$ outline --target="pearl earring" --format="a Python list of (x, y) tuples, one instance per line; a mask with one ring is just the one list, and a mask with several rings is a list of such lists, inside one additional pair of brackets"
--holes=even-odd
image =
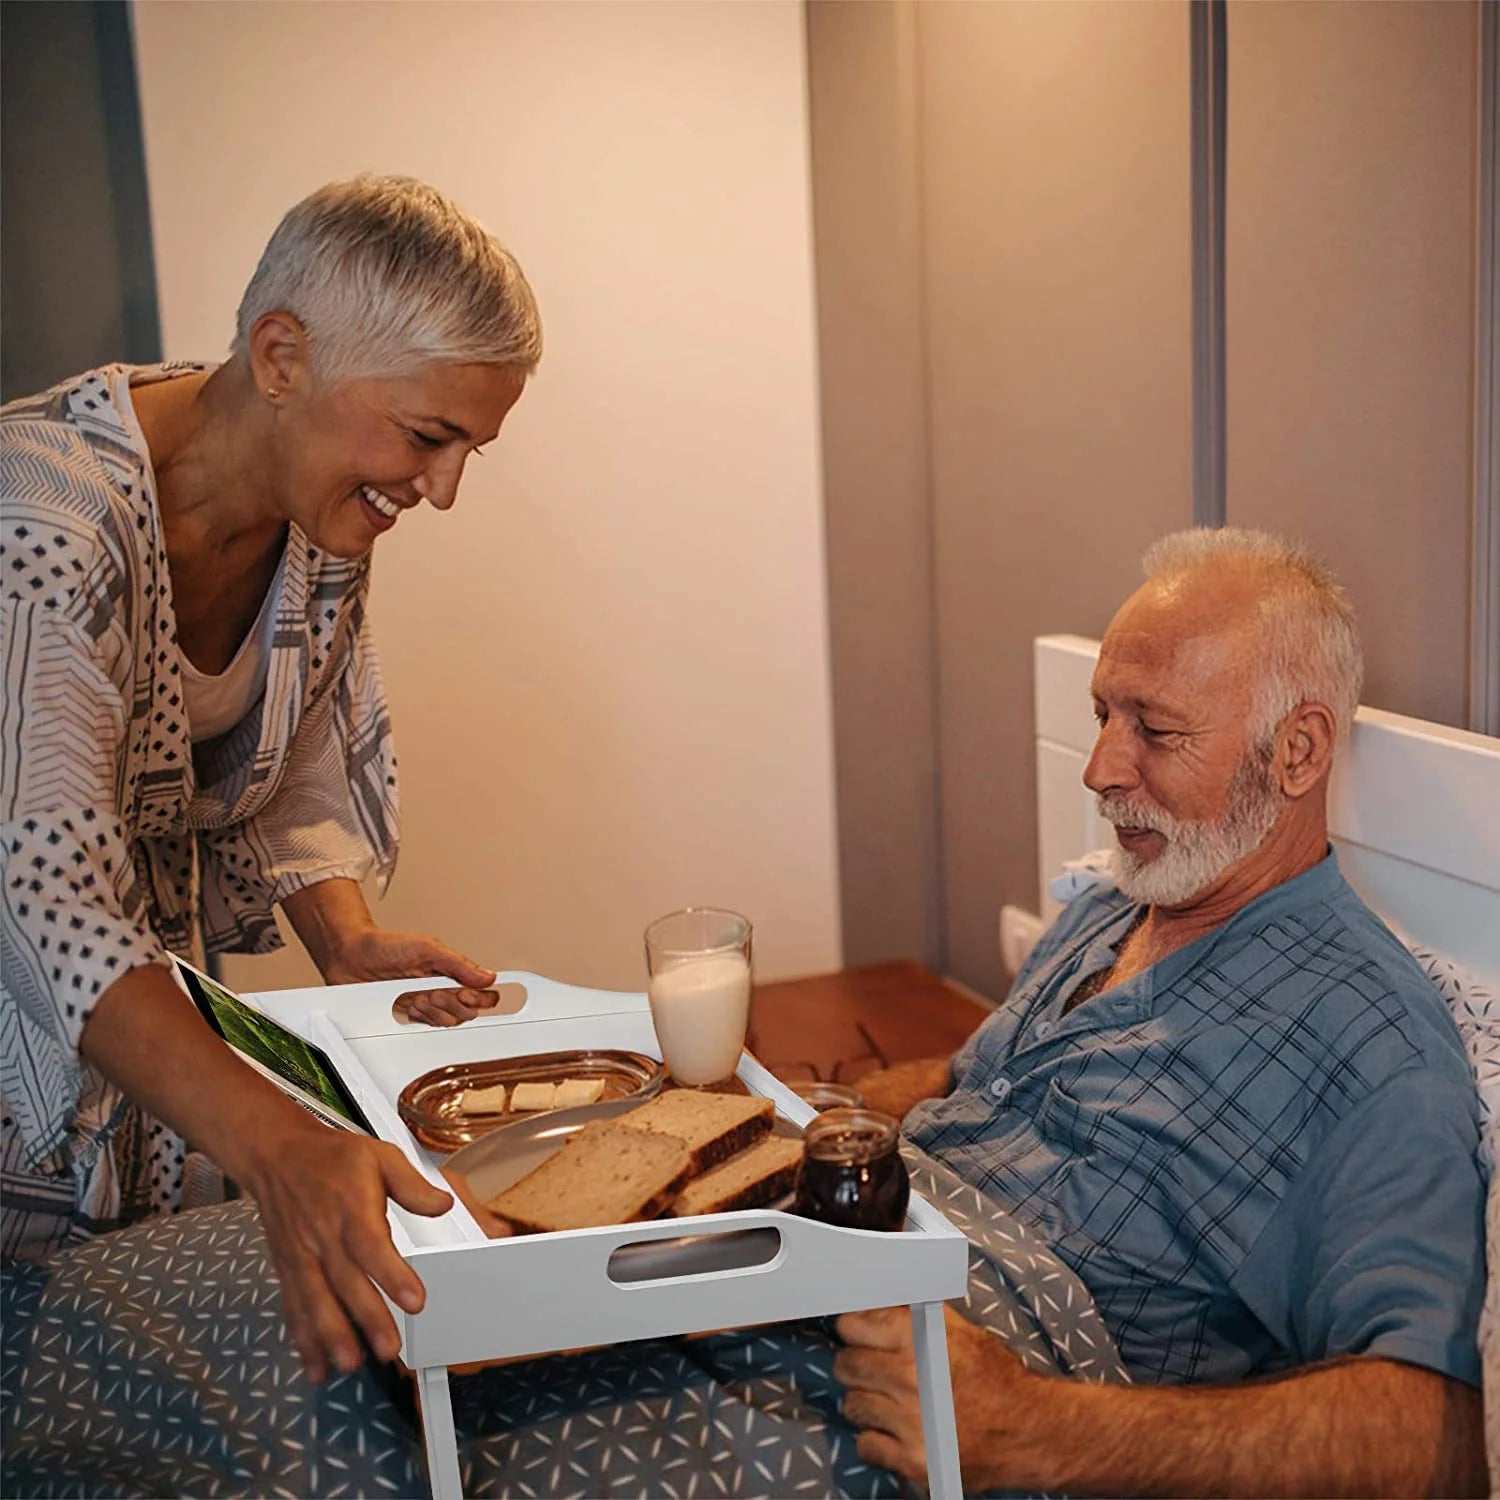
[(279, 398), (281, 393), (279, 389), (275, 387), (268, 387), (265, 393), (268, 399), (274, 401)]

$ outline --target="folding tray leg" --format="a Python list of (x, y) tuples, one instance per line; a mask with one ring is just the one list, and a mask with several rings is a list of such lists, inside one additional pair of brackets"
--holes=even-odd
[(432, 1500), (463, 1500), (461, 1480), (447, 1367), (435, 1366), (416, 1371), (417, 1391), (422, 1416), (429, 1483)]
[(924, 1443), (928, 1467), (928, 1487), (931, 1500), (962, 1500), (958, 1445), (947, 1347), (943, 1302), (912, 1304), (911, 1309)]

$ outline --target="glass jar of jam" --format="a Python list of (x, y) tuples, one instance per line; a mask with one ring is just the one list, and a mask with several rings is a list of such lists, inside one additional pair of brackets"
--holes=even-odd
[(819, 1114), (804, 1129), (805, 1154), (798, 1186), (796, 1212), (839, 1227), (893, 1231), (903, 1228), (910, 1190), (908, 1176), (898, 1150), (899, 1124), (893, 1117), (865, 1108), (831, 1108)]

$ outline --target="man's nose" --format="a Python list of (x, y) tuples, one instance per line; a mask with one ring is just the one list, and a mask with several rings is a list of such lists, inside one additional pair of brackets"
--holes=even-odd
[(1098, 796), (1112, 791), (1131, 790), (1139, 784), (1139, 775), (1128, 730), (1116, 720), (1101, 724), (1093, 751), (1083, 773), (1083, 780), (1086, 787)]

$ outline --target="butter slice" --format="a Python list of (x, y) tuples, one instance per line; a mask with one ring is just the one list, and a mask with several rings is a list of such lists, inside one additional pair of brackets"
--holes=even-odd
[(507, 1089), (505, 1085), (499, 1084), (491, 1087), (476, 1089), (467, 1089), (463, 1092), (460, 1107), (462, 1113), (504, 1113), (506, 1106)]
[(523, 1082), (515, 1085), (512, 1092), (511, 1106), (514, 1111), (543, 1110), (554, 1108), (556, 1085), (552, 1083), (537, 1083)]
[(605, 1081), (602, 1077), (591, 1079), (567, 1079), (557, 1085), (554, 1108), (566, 1108), (592, 1104), (601, 1099), (605, 1086)]

